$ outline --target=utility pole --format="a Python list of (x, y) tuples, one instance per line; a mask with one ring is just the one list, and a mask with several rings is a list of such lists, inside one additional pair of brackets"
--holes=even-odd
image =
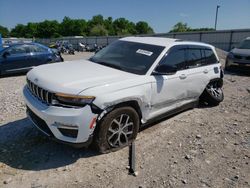
[(215, 27), (214, 27), (216, 31), (217, 27), (217, 22), (218, 14), (218, 10), (220, 7), (220, 5), (217, 5), (216, 10), (215, 24)]

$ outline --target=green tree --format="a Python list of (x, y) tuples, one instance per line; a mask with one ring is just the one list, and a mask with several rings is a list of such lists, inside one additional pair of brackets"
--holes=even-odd
[(174, 25), (172, 30), (170, 30), (170, 34), (172, 32), (184, 32), (199, 31), (212, 31), (216, 29), (212, 28), (192, 28), (188, 27), (187, 23), (178, 22), (176, 25)]
[(33, 23), (29, 22), (27, 25), (26, 27), (25, 25), (25, 33), (24, 37), (28, 38), (32, 38), (37, 36), (37, 30), (38, 24), (37, 23)]
[(179, 22), (178, 23), (174, 25), (172, 30), (169, 32), (186, 32), (191, 29), (187, 26), (187, 23)]
[(11, 30), (10, 35), (13, 37), (21, 37), (19, 38), (24, 37), (25, 37), (26, 32), (25, 29), (26, 31), (26, 26), (22, 24), (18, 24)]
[(4, 27), (0, 25), (0, 33), (2, 36), (3, 37), (9, 37), (9, 32), (8, 28)]
[(127, 26), (128, 30), (128, 33), (134, 35), (138, 34), (136, 28), (136, 24), (132, 22), (129, 22)]
[(147, 22), (142, 21), (138, 21), (140, 22), (136, 23), (136, 30), (138, 34), (150, 34), (154, 33), (153, 29), (149, 26)]
[(68, 17), (64, 17), (64, 18), (60, 25), (60, 31), (61, 35), (66, 36), (79, 36), (86, 35), (87, 29), (87, 24), (85, 20), (83, 19), (72, 19)]
[(104, 25), (107, 31), (108, 31), (108, 35), (112, 36), (116, 34), (115, 31), (113, 24), (113, 18), (112, 17), (108, 17), (108, 18), (104, 20)]
[(103, 36), (110, 35), (127, 35), (144, 34), (153, 33), (153, 29), (149, 26), (147, 22), (141, 21), (136, 24), (124, 18), (119, 18), (113, 21), (113, 18), (111, 17), (104, 19), (102, 15), (95, 15), (91, 19), (87, 21), (83, 19), (72, 19), (68, 17), (64, 17), (61, 23), (60, 23), (55, 20), (46, 20), (42, 22), (36, 23), (29, 22), (27, 25), (19, 24), (17, 25), (11, 30), (10, 35), (14, 37), (23, 37), (30, 38), (34, 37), (43, 38), (48, 38), (64, 36), (88, 36), (93, 35), (98, 36), (105, 35)]
[(90, 21), (91, 24), (94, 25), (103, 25), (104, 24), (104, 20), (102, 15), (95, 15), (95, 17), (94, 15)]
[(104, 26), (99, 24), (100, 25), (95, 25), (90, 31), (89, 35), (92, 36), (107, 36), (108, 35), (108, 31), (106, 30)]
[(44, 38), (49, 38), (56, 37), (60, 36), (59, 27), (60, 29), (59, 25), (60, 26), (58, 22), (56, 20), (48, 21), (50, 20), (45, 20), (45, 21), (38, 23), (37, 30), (37, 37)]
[(87, 31), (89, 36), (94, 34), (95, 33), (99, 33), (99, 31), (105, 29), (105, 23), (102, 15), (97, 15), (93, 16), (91, 20), (88, 21), (87, 26)]
[(130, 34), (128, 30), (129, 28), (129, 21), (127, 19), (123, 18), (119, 18), (117, 19), (113, 22), (113, 23), (116, 35), (126, 35)]

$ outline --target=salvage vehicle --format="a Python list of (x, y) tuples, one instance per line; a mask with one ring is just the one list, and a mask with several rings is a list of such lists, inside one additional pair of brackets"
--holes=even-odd
[(101, 50), (88, 60), (82, 60), (60, 64), (43, 65), (33, 69), (27, 74), (27, 84), (24, 88), (23, 93), (27, 108), (27, 115), (37, 128), (48, 136), (62, 142), (77, 146), (86, 146), (91, 143), (102, 153), (116, 150), (128, 145), (136, 138), (139, 128), (156, 119), (195, 107), (200, 100), (208, 105), (218, 105), (224, 98), (222, 89), (223, 79), (223, 71), (214, 47), (208, 44), (184, 41), (176, 39), (149, 37), (126, 37), (116, 41)]
[(16, 43), (7, 47), (0, 51), (0, 75), (9, 74), (15, 73), (26, 72), (32, 68), (39, 65), (55, 62), (59, 62), (63, 61), (63, 59), (59, 53), (43, 45), (36, 43)]
[(226, 59), (225, 68), (227, 70), (234, 69), (232, 68), (237, 66), (244, 67), (250, 67), (250, 37), (248, 37), (242, 41), (239, 45), (238, 47), (232, 49), (228, 54)]

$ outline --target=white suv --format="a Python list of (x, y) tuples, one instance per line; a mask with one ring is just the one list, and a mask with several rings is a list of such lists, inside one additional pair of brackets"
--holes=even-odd
[(191, 42), (174, 39), (150, 37), (127, 37), (114, 42), (97, 53), (88, 60), (84, 60), (39, 66), (31, 70), (27, 75), (27, 84), (24, 88), (23, 92), (27, 108), (27, 113), (37, 128), (47, 135), (60, 141), (80, 146), (86, 146), (93, 142), (100, 152), (104, 152), (117, 149), (127, 145), (136, 137), (139, 127), (157, 118), (178, 112), (185, 109), (194, 107), (198, 100), (208, 104), (215, 105), (219, 104), (224, 98), (222, 90), (223, 76), (220, 63), (213, 46), (203, 43)]

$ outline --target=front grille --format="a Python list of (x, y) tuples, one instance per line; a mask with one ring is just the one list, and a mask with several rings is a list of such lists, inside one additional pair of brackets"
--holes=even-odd
[(43, 132), (47, 134), (49, 136), (53, 136), (53, 134), (51, 130), (49, 128), (46, 122), (39, 117), (33, 112), (31, 111), (29, 107), (27, 107), (27, 113), (28, 115), (36, 126)]
[(52, 103), (53, 93), (50, 92), (38, 86), (29, 80), (27, 78), (27, 84), (29, 89), (33, 95), (44, 103), (51, 105), (50, 104)]

